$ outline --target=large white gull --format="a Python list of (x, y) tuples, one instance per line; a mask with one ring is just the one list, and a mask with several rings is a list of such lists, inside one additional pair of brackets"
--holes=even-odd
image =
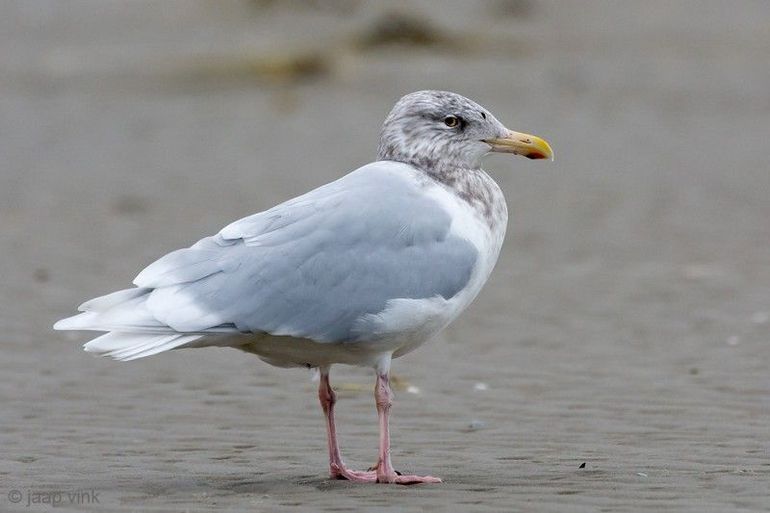
[[(85, 345), (84, 350), (126, 362), (173, 349), (214, 346), (232, 347), (255, 354), (270, 364), (284, 367), (303, 366), (320, 370), (319, 397), (326, 421), (331, 477), (353, 481), (407, 484), (441, 482), (433, 476), (402, 475), (394, 470), (390, 457), (389, 414), (393, 398), (389, 382), (391, 360), (412, 351), (447, 326), (473, 301), (492, 272), (504, 239), (508, 212), (501, 189), (480, 167), (482, 157), (490, 151), (517, 154), (532, 158), (554, 158), (549, 144), (537, 137), (508, 130), (486, 109), (458, 94), (440, 91), (420, 91), (401, 97), (383, 123), (377, 161), (366, 165), (333, 182), (271, 208), (229, 224), (217, 234), (162, 257), (138, 274), (133, 287), (88, 301), (78, 309), (84, 313), (57, 322), (54, 329), (108, 331)], [(344, 464), (337, 440), (334, 417), (335, 393), (329, 382), (330, 367), (337, 363), (374, 367), (376, 374), (375, 397), (380, 429), (378, 462), (368, 471), (353, 471)]]

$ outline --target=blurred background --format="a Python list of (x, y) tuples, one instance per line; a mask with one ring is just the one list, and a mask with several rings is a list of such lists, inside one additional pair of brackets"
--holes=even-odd
[[(204, 511), (210, 508), (349, 510), (462, 507), (464, 511), (495, 511), (525, 503), (527, 511), (637, 510), (749, 511), (770, 509), (767, 486), (770, 475), (770, 156), (770, 3), (763, 1), (433, 1), (295, 0), (122, 2), (21, 0), (0, 2), (0, 339), (1, 477), (8, 490), (91, 489), (102, 491), (97, 511)], [(446, 485), (413, 489), (350, 486), (325, 480), (325, 437), (310, 375), (274, 369), (245, 354), (215, 349), (180, 352), (126, 364), (94, 359), (79, 350), (87, 335), (51, 332), (50, 326), (86, 299), (127, 286), (141, 268), (168, 251), (183, 247), (235, 220), (325, 183), (374, 159), (380, 123), (401, 95), (424, 88), (452, 90), (482, 103), (510, 128), (544, 136), (557, 152), (554, 164), (493, 156), (484, 164), (506, 193), (511, 216), (508, 237), (495, 273), (474, 306), (430, 346), (394, 363), (400, 384), (393, 427), (396, 468), (444, 476)], [(376, 425), (369, 372), (341, 367), (336, 373), (343, 447), (354, 466), (369, 467), (376, 450)], [(13, 508), (2, 489), (0, 509)]]

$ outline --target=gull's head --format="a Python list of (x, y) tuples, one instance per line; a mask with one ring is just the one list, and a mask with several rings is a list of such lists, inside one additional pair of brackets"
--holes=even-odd
[(462, 96), (451, 92), (427, 90), (412, 93), (403, 97), (396, 103), (383, 124), (378, 154), (379, 160), (391, 160), (409, 163), (427, 169), (446, 166), (473, 169), (479, 168), (482, 157), (491, 151), (520, 155), (533, 159), (553, 158), (553, 152), (547, 142), (538, 137), (509, 130), (485, 108)]

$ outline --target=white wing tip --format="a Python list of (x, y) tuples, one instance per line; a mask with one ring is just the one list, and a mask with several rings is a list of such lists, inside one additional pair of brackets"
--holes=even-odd
[(84, 324), (82, 317), (85, 314), (80, 314), (62, 319), (58, 321), (53, 325), (53, 329), (58, 331), (67, 330), (80, 330), (85, 329)]
[(84, 351), (89, 353), (93, 353), (97, 355), (101, 352), (93, 346), (89, 341), (88, 343), (86, 343), (82, 346)]

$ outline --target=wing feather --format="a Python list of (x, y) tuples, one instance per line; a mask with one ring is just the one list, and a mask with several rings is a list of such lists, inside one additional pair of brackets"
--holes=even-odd
[[(148, 331), (160, 327), (182, 333), (220, 332), (224, 329), (301, 337), (322, 341), (347, 341), (367, 338), (357, 320), (383, 311), (392, 299), (451, 298), (467, 285), (479, 254), (471, 242), (451, 234), (452, 217), (436, 202), (426, 197), (408, 165), (378, 161), (300, 197), (227, 225), (219, 234), (203, 239), (191, 247), (169, 253), (143, 270), (134, 281), (138, 287), (86, 303), (84, 309), (105, 311), (96, 315), (114, 331), (131, 331), (131, 323)], [(130, 358), (168, 343), (164, 340), (114, 356)], [(118, 324), (125, 319), (126, 330)]]

